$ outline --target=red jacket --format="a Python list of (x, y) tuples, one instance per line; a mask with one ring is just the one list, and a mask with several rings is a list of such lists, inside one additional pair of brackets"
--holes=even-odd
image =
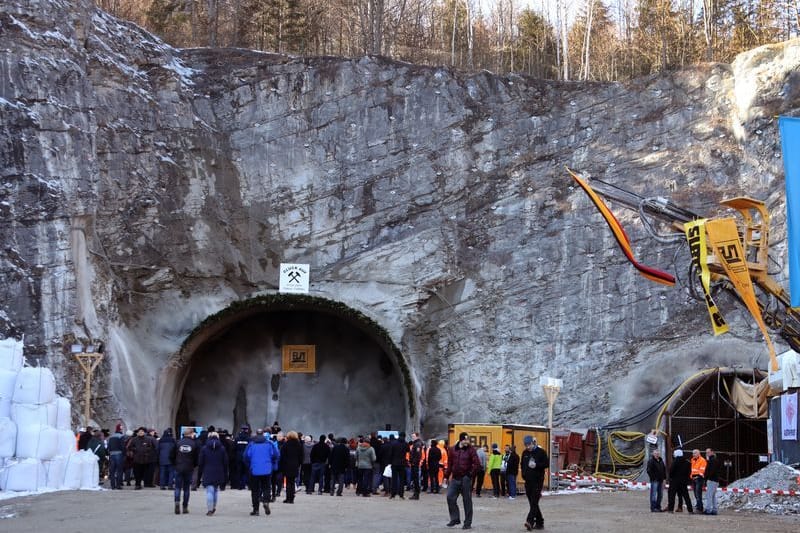
[(464, 448), (460, 448), (460, 443), (452, 447), (448, 451), (448, 463), (444, 475), (446, 477), (452, 474), (453, 478), (458, 479), (467, 476), (474, 478), (480, 469), (481, 464), (475, 449), (473, 446), (469, 445)]

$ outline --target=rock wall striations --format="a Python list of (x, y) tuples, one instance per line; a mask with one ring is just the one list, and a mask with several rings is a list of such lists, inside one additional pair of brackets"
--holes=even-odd
[(676, 272), (681, 282), (672, 289), (645, 281), (623, 258), (598, 213), (564, 171), (564, 165), (646, 196), (664, 196), (701, 214), (720, 214), (719, 199), (743, 194), (765, 200), (772, 212), (772, 253), (781, 262), (785, 257), (783, 172), (776, 116), (800, 111), (800, 41), (791, 41), (741, 54), (732, 65), (711, 64), (625, 83), (566, 83), (417, 66), (376, 58), (297, 58), (237, 49), (173, 49), (134, 25), (114, 19), (86, 0), (5, 0), (0, 7), (0, 259), (0, 333), (25, 338), (26, 350), (55, 370), (61, 393), (80, 397), (80, 370), (68, 353), (73, 342), (102, 341), (106, 356), (96, 383), (95, 418), (102, 423), (121, 417), (133, 424), (172, 424), (192, 360), (185, 343), (203, 321), (236, 303), (276, 293), (280, 262), (311, 264), (311, 294), (372, 320), (391, 342), (408, 403), (406, 426), (441, 434), (449, 422), (546, 423), (547, 406), (538, 384), (540, 374), (565, 380), (554, 415), (557, 426), (599, 425), (644, 409), (699, 367), (723, 365), (766, 366), (767, 354), (757, 328), (733, 299), (720, 294), (718, 303), (733, 326), (731, 335), (713, 338), (703, 304), (692, 299), (685, 287), (689, 257), (686, 245), (657, 243), (644, 229), (636, 213), (615, 208), (641, 261)]

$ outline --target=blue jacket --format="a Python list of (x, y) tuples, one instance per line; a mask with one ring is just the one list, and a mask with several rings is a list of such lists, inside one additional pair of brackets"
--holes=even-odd
[(256, 435), (251, 440), (244, 452), (243, 456), (244, 462), (248, 465), (249, 471), (252, 475), (257, 476), (269, 475), (278, 468), (278, 463), (280, 455), (277, 446), (268, 440), (262, 435)]
[(227, 482), (228, 462), (228, 457), (224, 446), (218, 438), (208, 438), (206, 445), (201, 449), (199, 460), (199, 470), (202, 476), (202, 482), (204, 486), (216, 486), (225, 484)]

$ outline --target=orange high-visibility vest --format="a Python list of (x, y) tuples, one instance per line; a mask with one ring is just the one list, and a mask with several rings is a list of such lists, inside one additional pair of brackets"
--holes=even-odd
[(707, 465), (707, 461), (701, 456), (696, 458), (692, 457), (690, 461), (691, 463), (691, 477), (702, 476), (704, 477), (705, 471)]

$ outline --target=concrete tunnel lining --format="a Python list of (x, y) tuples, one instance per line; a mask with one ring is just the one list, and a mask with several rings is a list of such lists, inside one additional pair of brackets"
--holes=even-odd
[(179, 351), (173, 355), (158, 377), (157, 384), (157, 400), (160, 404), (159, 411), (167, 414), (172, 424), (186, 422), (176, 419), (182, 401), (186, 392), (187, 381), (192, 373), (193, 364), (198, 354), (237, 327), (262, 315), (268, 315), (283, 312), (304, 312), (340, 320), (364, 335), (389, 358), (399, 372), (398, 386), (405, 398), (403, 429), (409, 429), (417, 426), (418, 411), (417, 404), (417, 390), (407, 361), (386, 330), (365, 314), (343, 303), (325, 298), (305, 295), (269, 294), (235, 302), (224, 309), (205, 318), (186, 338)]

